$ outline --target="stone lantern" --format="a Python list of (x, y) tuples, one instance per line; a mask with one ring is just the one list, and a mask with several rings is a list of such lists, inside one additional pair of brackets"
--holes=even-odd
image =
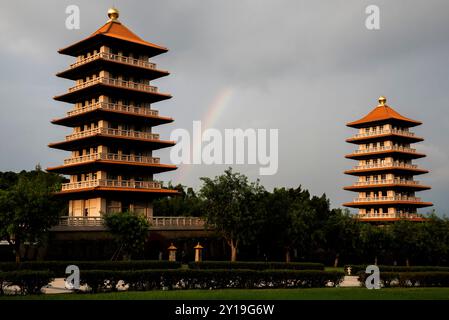
[(198, 244), (194, 247), (195, 251), (195, 262), (200, 262), (202, 259), (202, 251), (204, 247), (200, 245), (199, 241)]
[(169, 261), (176, 261), (176, 253), (177, 249), (172, 242), (171, 244), (168, 248), (169, 254)]

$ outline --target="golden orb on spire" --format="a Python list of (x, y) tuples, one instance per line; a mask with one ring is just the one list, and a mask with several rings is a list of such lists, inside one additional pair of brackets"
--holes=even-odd
[(113, 7), (109, 9), (107, 14), (108, 14), (109, 19), (111, 20), (108, 21), (113, 21), (118, 20), (119, 14), (119, 10)]
[(380, 96), (378, 100), (380, 105), (383, 106), (386, 104), (386, 99), (387, 101), (386, 97), (382, 96)]

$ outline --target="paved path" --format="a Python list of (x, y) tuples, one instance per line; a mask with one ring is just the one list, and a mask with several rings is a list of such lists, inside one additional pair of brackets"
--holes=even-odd
[(65, 288), (65, 283), (64, 278), (55, 278), (50, 284), (42, 288), (42, 292), (46, 294), (54, 294), (67, 293), (71, 293), (72, 291), (68, 289)]
[(360, 283), (358, 280), (358, 276), (345, 276), (343, 281), (340, 285), (340, 287), (360, 287)]

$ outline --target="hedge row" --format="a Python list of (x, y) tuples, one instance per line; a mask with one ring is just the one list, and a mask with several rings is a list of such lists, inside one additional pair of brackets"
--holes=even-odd
[(181, 263), (179, 262), (144, 260), (137, 260), (133, 261), (39, 261), (23, 262), (19, 264), (12, 262), (4, 262), (0, 263), (0, 271), (32, 270), (45, 270), (54, 272), (57, 276), (64, 276), (66, 267), (70, 265), (76, 265), (82, 270), (131, 270), (154, 269), (177, 269), (181, 267)]
[[(449, 287), (449, 272), (383, 272), (380, 274), (381, 284), (385, 287), (397, 286), (398, 287)], [(361, 272), (359, 275), (359, 280), (361, 283), (365, 283), (366, 278), (370, 275)]]
[(28, 270), (26, 271), (22, 271), (0, 272), (0, 295), (4, 295), (4, 290), (6, 286), (18, 286), (20, 289), (20, 294), (24, 295), (27, 294), (40, 294), (42, 287), (50, 283), (54, 279), (55, 275), (53, 272), (47, 271), (32, 271)]
[(123, 281), (122, 285), (126, 285), (128, 290), (137, 291), (179, 289), (213, 289), (236, 288), (248, 289), (251, 288), (301, 288), (324, 287), (330, 283), (334, 286), (338, 285), (344, 279), (344, 273), (335, 271), (295, 270), (239, 270), (235, 269), (231, 270), (202, 270), (181, 269), (177, 270), (147, 270), (127, 271), (93, 270), (81, 272), (81, 285), (87, 284), (92, 290), (91, 292), (104, 292), (117, 290), (117, 285), (119, 281)]
[[(23, 270), (46, 270), (54, 272), (59, 276), (64, 276), (67, 265), (76, 265), (82, 270), (135, 270), (158, 269), (178, 269), (182, 266), (180, 262), (145, 260), (135, 260), (133, 261), (39, 261), (23, 262), (19, 264), (12, 262), (0, 262), (0, 272)], [(324, 265), (319, 263), (293, 263), (271, 262), (239, 262), (217, 261), (206, 261), (198, 263), (193, 262), (188, 265), (192, 269), (244, 269), (255, 270), (278, 269), (309, 270), (324, 270)]]
[[(412, 266), (408, 267), (404, 266), (398, 266), (378, 265), (380, 272), (437, 272), (449, 272), (449, 267), (429, 266)], [(367, 265), (346, 265), (344, 268), (345, 273), (348, 274), (348, 267), (351, 267), (351, 275), (356, 275), (361, 272), (365, 272)]]
[(240, 262), (218, 261), (203, 261), (198, 263), (194, 262), (189, 263), (189, 268), (194, 269), (238, 269), (261, 270), (285, 269), (296, 270), (324, 270), (324, 265), (320, 263), (311, 263), (293, 262), (289, 263), (281, 262)]

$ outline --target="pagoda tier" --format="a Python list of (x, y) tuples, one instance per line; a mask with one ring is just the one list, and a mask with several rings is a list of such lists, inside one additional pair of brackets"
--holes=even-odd
[(48, 144), (52, 148), (71, 151), (71, 155), (60, 165), (46, 170), (70, 176), (70, 182), (63, 184), (58, 194), (69, 201), (69, 217), (99, 217), (106, 212), (135, 211), (151, 218), (152, 214), (152, 200), (157, 197), (177, 194), (177, 191), (162, 188), (162, 183), (153, 180), (153, 174), (174, 170), (177, 166), (161, 163), (159, 158), (153, 156), (153, 151), (175, 145), (173, 141), (161, 140), (159, 134), (153, 132), (153, 127), (173, 122), (172, 118), (160, 116), (158, 111), (151, 108), (153, 103), (171, 98), (171, 95), (159, 92), (157, 88), (151, 85), (150, 81), (168, 75), (167, 71), (160, 70), (149, 58), (167, 51), (165, 47), (159, 46), (143, 40), (126, 28), (118, 19), (118, 10), (112, 9), (108, 10), (109, 21), (89, 37), (58, 52), (76, 57), (76, 61), (66, 70), (56, 76), (77, 81), (66, 93), (53, 98), (56, 100), (75, 104), (65, 117), (53, 120), (52, 123), (72, 128), (73, 132), (65, 137), (64, 141)]
[(425, 202), (415, 196), (415, 192), (432, 188), (415, 180), (413, 176), (428, 173), (428, 171), (413, 164), (411, 160), (425, 157), (425, 154), (419, 153), (409, 145), (423, 140), (408, 129), (422, 123), (405, 117), (388, 106), (384, 97), (380, 97), (378, 106), (366, 116), (359, 120), (346, 124), (350, 127), (359, 129), (359, 133), (345, 141), (349, 143), (356, 144), (359, 148), (354, 152), (346, 156), (346, 158), (357, 160), (359, 164), (344, 173), (358, 177), (358, 181), (352, 185), (343, 189), (359, 193), (357, 197), (351, 202), (343, 203), (344, 207), (359, 208), (358, 218), (365, 221), (393, 221), (398, 219), (405, 218), (417, 221), (421, 221), (417, 213), (417, 208), (432, 206), (431, 202)]
[(127, 77), (118, 77), (106, 71), (100, 71), (100, 72), (84, 79), (77, 81), (77, 84), (69, 89), (67, 93), (54, 97), (54, 100), (71, 103), (78, 103), (94, 99), (102, 95), (118, 99), (130, 100), (133, 99), (138, 100), (144, 103), (152, 103), (172, 98), (171, 95), (158, 92), (158, 88), (147, 84), (147, 79), (131, 80)]
[(77, 127), (91, 120), (98, 121), (103, 119), (110, 122), (119, 121), (130, 124), (150, 125), (152, 127), (173, 122), (173, 118), (160, 116), (158, 111), (153, 109), (134, 105), (124, 105), (113, 103), (98, 102), (98, 103), (82, 105), (68, 112), (66, 117), (55, 119), (51, 121), (54, 124), (70, 127)]
[(120, 73), (126, 72), (129, 76), (134, 77), (144, 78), (152, 80), (169, 75), (169, 72), (157, 69), (156, 64), (148, 61), (148, 59), (136, 58), (129, 56), (122, 55), (106, 52), (98, 52), (98, 53), (81, 58), (74, 63), (70, 65), (69, 69), (55, 74), (60, 77), (72, 80), (76, 80), (90, 75), (93, 73), (97, 73), (105, 69)]

